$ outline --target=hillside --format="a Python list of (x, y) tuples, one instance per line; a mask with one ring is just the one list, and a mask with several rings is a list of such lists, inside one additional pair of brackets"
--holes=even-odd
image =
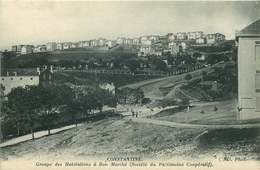
[(260, 141), (259, 135), (259, 130), (255, 129), (233, 130), (234, 129), (217, 130), (213, 130), (200, 137), (197, 137), (204, 133), (204, 129), (181, 129), (142, 123), (135, 123), (126, 118), (122, 119), (118, 118), (109, 118), (95, 122), (84, 123), (77, 128), (61, 132), (57, 134), (41, 138), (34, 141), (29, 141), (5, 148), (0, 148), (0, 159), (5, 160), (14, 160), (18, 159), (27, 160), (67, 160), (71, 159), (76, 160), (96, 159), (103, 160), (110, 156), (140, 156), (142, 160), (146, 160), (157, 159), (164, 160), (177, 158), (185, 160), (194, 159), (198, 160), (202, 159), (213, 160), (223, 159), (222, 155), (245, 158), (251, 160), (255, 160), (259, 159), (259, 145), (257, 145)]
[(131, 49), (126, 49), (123, 47), (116, 47), (118, 48), (108, 50), (104, 49), (95, 49), (91, 48), (83, 49), (78, 49), (59, 51), (49, 52), (35, 53), (17, 56), (10, 56), (8, 60), (7, 67), (13, 67), (11, 68), (22, 67), (30, 67), (34, 66), (34, 67), (45, 64), (54, 64), (57, 62), (64, 61), (68, 61), (73, 63), (86, 62), (91, 59), (93, 58), (105, 60), (109, 61), (110, 60), (114, 58), (127, 58), (136, 57), (137, 55), (136, 50), (129, 48)]

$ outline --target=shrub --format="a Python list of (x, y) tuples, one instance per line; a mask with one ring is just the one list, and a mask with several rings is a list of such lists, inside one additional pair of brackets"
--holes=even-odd
[(192, 78), (193, 77), (189, 74), (185, 74), (187, 75), (183, 78), (186, 80), (191, 80)]

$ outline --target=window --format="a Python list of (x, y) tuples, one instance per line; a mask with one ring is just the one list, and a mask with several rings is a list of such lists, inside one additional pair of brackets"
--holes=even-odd
[(256, 71), (259, 71), (260, 69), (260, 45), (256, 45), (255, 48), (255, 52), (256, 66)]

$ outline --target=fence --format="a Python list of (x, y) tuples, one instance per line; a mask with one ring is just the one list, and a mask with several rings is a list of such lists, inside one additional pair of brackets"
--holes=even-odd
[(174, 71), (170, 71), (166, 72), (159, 71), (145, 70), (140, 70), (135, 72), (131, 72), (131, 71), (126, 69), (122, 70), (118, 69), (114, 70), (102, 69), (84, 69), (86, 70), (80, 69), (74, 69), (58, 70), (54, 70), (54, 72), (79, 72), (93, 74), (103, 74), (122, 75), (134, 75), (139, 76), (137, 75), (154, 76), (159, 76), (164, 77), (168, 76), (177, 75), (194, 71), (202, 68), (206, 66), (202, 65), (195, 65), (197, 66), (193, 66), (186, 68), (178, 69)]

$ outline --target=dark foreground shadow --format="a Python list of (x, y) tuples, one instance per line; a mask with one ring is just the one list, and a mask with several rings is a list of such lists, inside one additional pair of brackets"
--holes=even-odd
[(256, 151), (256, 150), (260, 151), (260, 128), (252, 128), (248, 129), (227, 129), (211, 130), (198, 138), (198, 147), (201, 149), (206, 149), (204, 150), (217, 148), (221, 149), (225, 149), (230, 148), (228, 149), (242, 148), (246, 146), (253, 147), (252, 150)]

